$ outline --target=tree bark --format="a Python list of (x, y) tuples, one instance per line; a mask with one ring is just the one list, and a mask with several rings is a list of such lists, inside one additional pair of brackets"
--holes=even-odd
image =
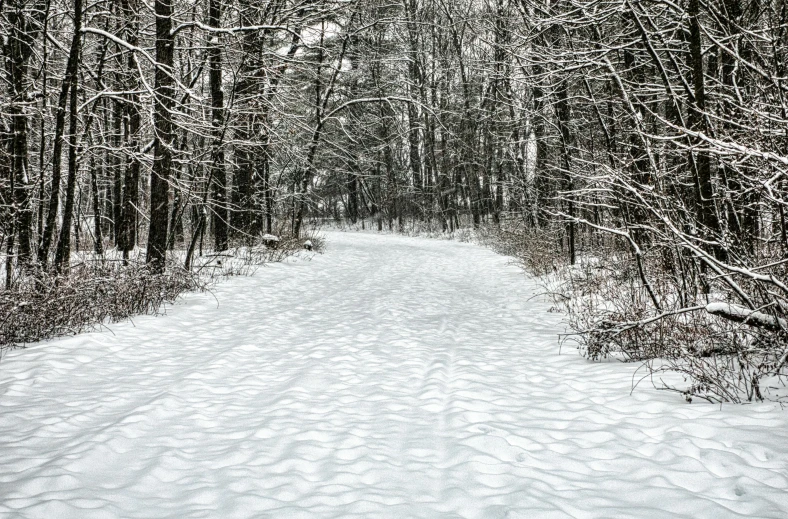
[(161, 273), (165, 271), (168, 230), (169, 184), (172, 166), (172, 152), (173, 132), (172, 111), (174, 104), (174, 80), (173, 76), (174, 52), (174, 37), (172, 30), (173, 0), (156, 0), (154, 8), (156, 16), (156, 57), (154, 111), (154, 156), (151, 180), (150, 211), (150, 218), (146, 256), (146, 263), (154, 273)]
[[(140, 150), (139, 136), (141, 125), (141, 116), (139, 108), (139, 81), (136, 77), (138, 67), (135, 52), (128, 52), (127, 59), (127, 77), (125, 86), (128, 92), (124, 97), (123, 114), (126, 124), (126, 144), (130, 151), (123, 175), (120, 192), (119, 216), (117, 236), (117, 248), (122, 251), (124, 260), (128, 260), (129, 254), (137, 244), (137, 230), (139, 198), (139, 190), (141, 163), (139, 158)], [(121, 5), (126, 23), (123, 32), (126, 39), (131, 45), (137, 46), (139, 29), (138, 0), (121, 0)], [(158, 81), (159, 68), (156, 72)]]
[[(81, 45), (81, 35), (77, 27), (81, 30), (82, 8), (82, 0), (74, 0), (75, 16), (74, 22), (75, 26), (66, 67), (66, 71), (61, 86), (56, 114), (52, 161), (52, 181), (47, 214), (42, 237), (38, 252), (39, 260), (42, 265), (46, 267), (51, 246), (56, 230), (60, 200), (61, 166), (67, 104), (69, 103), (69, 91), (76, 83)], [(70, 228), (66, 229), (66, 236), (70, 234)]]
[[(689, 0), (688, 8), (690, 37), (690, 63), (692, 71), (694, 98), (689, 111), (691, 129), (708, 135), (707, 119), (705, 114), (706, 104), (704, 69), (700, 23), (700, 0)], [(697, 165), (695, 179), (698, 219), (702, 226), (707, 240), (720, 240), (720, 228), (714, 205), (714, 194), (711, 169), (711, 158), (708, 150), (700, 148), (695, 152)], [(720, 244), (712, 247), (716, 259), (724, 260), (726, 256), (724, 249)], [(704, 146), (702, 139), (696, 138), (693, 143), (700, 147)]]
[(43, 19), (48, 11), (48, 3), (44, 0), (37, 0), (28, 13), (25, 0), (10, 0), (7, 18), (12, 33), (2, 40), (5, 57), (5, 64), (9, 79), (8, 85), (9, 91), (8, 115), (11, 121), (9, 178), (10, 182), (10, 198), (14, 201), (10, 212), (11, 226), (7, 244), (7, 286), (10, 287), (13, 273), (13, 255), (16, 246), (18, 265), (28, 266), (33, 259), (33, 251), (31, 247), (31, 237), (33, 217), (30, 201), (31, 186), (28, 171), (28, 124), (29, 116), (25, 110), (29, 60), (33, 53), (34, 45), (43, 24)]
[(71, 243), (71, 229), (73, 218), (78, 167), (77, 154), (78, 139), (77, 130), (78, 120), (77, 116), (78, 102), (78, 76), (77, 67), (80, 62), (81, 50), (83, 7), (83, 0), (74, 0), (74, 34), (68, 61), (72, 72), (68, 75), (69, 107), (69, 141), (67, 185), (63, 219), (54, 262), (56, 271), (61, 272), (67, 267), (70, 259)]
[[(214, 225), (215, 251), (225, 251), (228, 247), (228, 230), (229, 214), (227, 204), (226, 172), (224, 162), (223, 137), (224, 115), (224, 100), (222, 86), (222, 68), (220, 39), (217, 32), (209, 34), (208, 52), (209, 56), (209, 79), (211, 96), (212, 118), (212, 181), (211, 185), (212, 193), (212, 209)], [(209, 0), (208, 25), (213, 28), (219, 28), (221, 16), (221, 0)]]

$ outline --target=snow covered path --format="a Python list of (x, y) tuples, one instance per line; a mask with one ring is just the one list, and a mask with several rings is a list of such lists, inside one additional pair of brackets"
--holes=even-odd
[(788, 514), (788, 412), (771, 405), (736, 406), (686, 405), (674, 394), (654, 391), (647, 382), (630, 395), (633, 365), (587, 363), (572, 350), (557, 354), (560, 317), (534, 295), (538, 288), (506, 259), (474, 245), (391, 236), (329, 233), (328, 252), (313, 259), (261, 268), (255, 276), (228, 280), (211, 294), (192, 294), (162, 317), (144, 317), (112, 326), (112, 330), (44, 343), (9, 353), (0, 364), (0, 516), (11, 518), (412, 518), (685, 517), (689, 518), (784, 517)]

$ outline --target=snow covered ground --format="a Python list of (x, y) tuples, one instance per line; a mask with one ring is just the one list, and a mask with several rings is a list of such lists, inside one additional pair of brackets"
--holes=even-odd
[(140, 317), (106, 331), (43, 343), (9, 353), (0, 364), (0, 516), (12, 518), (369, 518), (734, 517), (775, 518), (788, 516), (788, 412), (774, 405), (720, 406), (684, 403), (678, 395), (656, 391), (646, 382), (629, 394), (635, 365), (589, 363), (568, 348), (559, 356), (557, 341), (561, 316), (534, 295), (539, 288), (505, 258), (470, 244), (369, 234), (329, 233), (326, 254), (259, 269), (255, 276), (224, 281), (212, 294), (192, 294), (161, 317)]

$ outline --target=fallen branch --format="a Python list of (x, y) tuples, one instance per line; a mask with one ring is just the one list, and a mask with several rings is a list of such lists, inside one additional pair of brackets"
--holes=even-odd
[(788, 330), (788, 321), (765, 313), (751, 310), (745, 307), (733, 304), (720, 302), (716, 302), (706, 305), (705, 310), (710, 314), (722, 317), (729, 320), (774, 331)]

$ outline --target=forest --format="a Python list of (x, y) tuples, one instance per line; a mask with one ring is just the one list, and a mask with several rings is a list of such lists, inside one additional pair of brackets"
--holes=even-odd
[[(158, 299), (190, 287), (193, 257), (243, 246), (252, 248), (275, 236), (298, 243), (323, 224), (337, 222), (388, 232), (451, 234), (468, 228), (493, 248), (517, 258), (531, 273), (543, 275), (574, 331), (567, 336), (587, 358), (644, 361), (652, 373), (675, 371), (691, 380), (682, 393), (715, 401), (763, 400), (788, 370), (788, 0), (267, 0), (0, 0), (0, 244), (2, 251), (6, 343), (30, 341), (19, 325), (42, 320), (27, 302), (49, 300), (61, 289), (86, 294), (78, 279), (100, 292), (91, 279), (123, 279)], [(145, 311), (151, 302), (124, 301), (123, 316)]]

